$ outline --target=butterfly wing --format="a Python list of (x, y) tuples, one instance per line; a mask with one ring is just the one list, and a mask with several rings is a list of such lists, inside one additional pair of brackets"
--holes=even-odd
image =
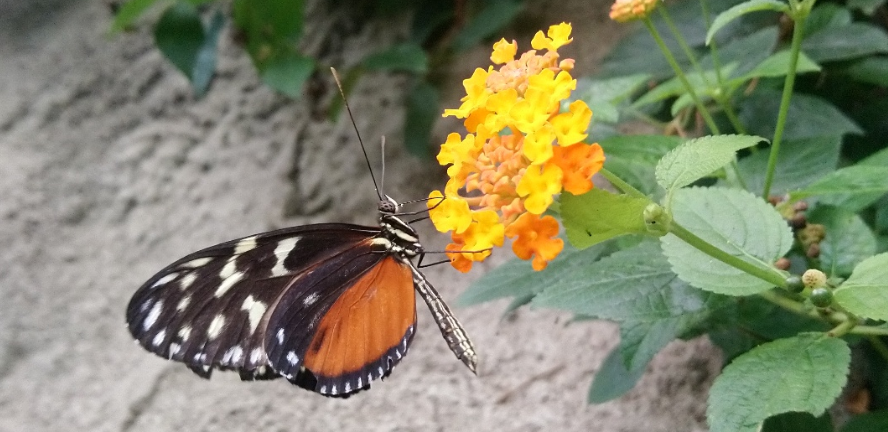
[[(392, 295), (379, 296), (387, 301), (372, 300), (384, 285), (393, 285), (401, 296), (403, 281), (380, 283), (391, 276), (405, 276), (403, 271), (391, 273), (404, 265), (374, 247), (373, 240), (380, 229), (346, 224), (319, 224), (280, 230), (223, 243), (186, 256), (167, 267), (147, 281), (134, 295), (127, 309), (127, 320), (130, 331), (142, 346), (157, 355), (184, 363), (200, 375), (208, 378), (213, 368), (238, 370), (244, 379), (268, 379), (283, 374), (305, 388), (315, 376), (308, 366), (324, 371), (347, 370), (347, 362), (335, 356), (364, 352), (364, 358), (376, 351), (345, 348), (357, 341), (358, 346), (373, 346), (372, 338), (391, 333), (385, 318), (379, 324), (368, 320), (381, 317), (378, 311), (354, 313), (364, 307), (388, 309)], [(404, 311), (404, 300), (391, 320), (399, 325), (409, 320), (409, 333), (412, 337), (415, 310)], [(315, 344), (325, 349), (324, 354), (305, 357), (311, 341), (315, 341), (318, 328), (326, 329)], [(338, 383), (341, 377), (320, 375), (316, 392), (325, 384)], [(396, 337), (400, 343), (406, 331)], [(333, 364), (345, 362), (338, 370)]]
[[(266, 344), (270, 361), (275, 370), (295, 384), (328, 396), (342, 397), (369, 387), (371, 381), (387, 376), (406, 353), (414, 333), (416, 319), (415, 298), (410, 268), (393, 255), (385, 255), (382, 260), (355, 279), (348, 281), (346, 290), (320, 316), (307, 313), (294, 314), (289, 312), (310, 301), (329, 301), (322, 298), (314, 299), (294, 291), (286, 293), (270, 318), (269, 337)], [(357, 274), (348, 268), (342, 268), (342, 275)], [(307, 326), (315, 329), (311, 334), (301, 331)], [(312, 293), (321, 291), (309, 289)]]

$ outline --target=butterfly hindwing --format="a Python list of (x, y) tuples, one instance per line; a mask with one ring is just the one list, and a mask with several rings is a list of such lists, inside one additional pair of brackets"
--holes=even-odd
[[(406, 353), (413, 336), (416, 320), (415, 297), (410, 268), (392, 255), (369, 254), (366, 259), (376, 259), (372, 266), (355, 259), (338, 273), (324, 272), (331, 275), (326, 283), (346, 287), (320, 315), (305, 309), (293, 314), (292, 309), (298, 309), (308, 298), (295, 293), (286, 293), (270, 319), (268, 349), (271, 365), (293, 383), (328, 396), (343, 397), (368, 387), (372, 381), (387, 375)], [(299, 332), (305, 326), (314, 329), (311, 333)], [(326, 292), (334, 290), (309, 290), (313, 292)], [(331, 300), (318, 298), (318, 302)], [(369, 269), (362, 272), (357, 269)]]
[[(326, 290), (315, 294), (330, 297), (326, 302), (318, 302), (312, 313), (323, 315), (323, 309), (332, 305), (338, 295), (331, 285), (304, 284), (299, 281), (319, 269), (329, 269), (337, 262), (351, 263), (355, 257), (371, 253), (369, 243), (379, 229), (345, 224), (320, 224), (279, 230), (227, 242), (191, 254), (172, 264), (148, 280), (134, 295), (127, 309), (127, 320), (130, 331), (143, 347), (157, 355), (184, 363), (201, 376), (209, 377), (213, 368), (238, 370), (244, 379), (269, 379), (277, 375), (269, 366), (265, 346), (268, 321), (280, 299), (297, 292), (313, 289)], [(298, 330), (311, 335), (312, 330), (307, 327)]]

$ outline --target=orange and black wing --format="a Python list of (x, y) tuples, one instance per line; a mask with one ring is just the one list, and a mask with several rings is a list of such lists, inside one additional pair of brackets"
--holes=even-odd
[[(130, 332), (144, 348), (160, 356), (184, 363), (201, 376), (209, 377), (213, 369), (238, 371), (243, 379), (270, 379), (283, 375), (298, 385), (329, 395), (342, 396), (368, 386), (367, 377), (374, 379), (388, 373), (396, 361), (388, 363), (387, 356), (402, 357), (412, 335), (415, 312), (411, 275), (390, 255), (373, 249), (373, 240), (380, 229), (346, 224), (319, 224), (280, 230), (226, 242), (186, 256), (167, 267), (147, 281), (133, 296), (127, 309), (127, 321)], [(356, 389), (357, 381), (350, 381), (353, 370), (360, 360), (360, 373), (369, 372)], [(382, 346), (389, 347), (376, 358)], [(341, 386), (352, 382), (347, 392)], [(328, 391), (338, 384), (337, 392)]]

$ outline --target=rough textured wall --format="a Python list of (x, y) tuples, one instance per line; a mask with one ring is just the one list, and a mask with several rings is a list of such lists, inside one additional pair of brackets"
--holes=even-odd
[[(419, 313), (420, 327), (409, 355), (387, 380), (348, 400), (326, 399), (281, 382), (245, 383), (221, 372), (210, 381), (200, 380), (185, 368), (150, 355), (132, 342), (122, 318), (129, 297), (146, 278), (174, 259), (206, 245), (276, 227), (322, 221), (374, 223), (375, 198), (350, 123), (325, 121), (324, 109), (334, 92), (327, 77), (319, 78), (324, 91), (318, 100), (289, 101), (259, 85), (249, 61), (225, 33), (216, 80), (206, 99), (194, 100), (184, 79), (152, 49), (148, 30), (112, 38), (105, 36), (111, 13), (101, 1), (0, 1), (0, 254), (0, 431), (81, 430), (85, 431), (348, 430), (535, 430), (664, 431), (705, 429), (703, 417), (706, 392), (721, 361), (706, 341), (674, 342), (654, 361), (638, 387), (617, 401), (597, 406), (586, 406), (585, 397), (592, 375), (619, 338), (615, 326), (601, 322), (567, 323), (569, 316), (550, 311), (522, 310), (507, 320), (500, 320), (504, 302), (456, 310), (480, 352), (480, 376), (474, 377), (450, 354), (422, 304)], [(400, 148), (404, 79), (374, 74), (362, 80), (350, 98), (374, 163), (379, 161), (378, 136), (388, 136), (386, 191), (399, 199), (420, 198), (442, 181), (441, 170), (408, 157)], [(403, 33), (404, 23), (371, 23), (358, 27), (336, 12), (315, 10), (305, 47), (332, 64), (350, 64)], [(621, 32), (605, 19), (607, 6), (574, 1), (532, 6), (522, 25), (539, 27), (564, 20), (574, 22), (576, 42), (568, 54), (578, 57), (578, 70), (589, 69)], [(447, 299), (455, 298), (484, 267), (467, 276), (440, 265), (426, 272)], [(457, 103), (460, 80), (486, 61), (486, 47), (459, 58), (452, 66), (449, 105)], [(442, 248), (447, 239), (419, 224), (429, 249)], [(451, 125), (442, 121), (437, 130), (441, 140)]]

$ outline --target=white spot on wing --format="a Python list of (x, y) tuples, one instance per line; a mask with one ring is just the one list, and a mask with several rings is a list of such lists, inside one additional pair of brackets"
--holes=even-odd
[(295, 351), (289, 351), (286, 357), (288, 361), (291, 365), (295, 365), (297, 364), (299, 360), (297, 355), (296, 355)]
[(177, 305), (176, 310), (179, 311), (184, 311), (187, 307), (190, 302), (190, 295), (189, 295), (182, 298)]
[(166, 336), (166, 330), (162, 330), (156, 334), (152, 341), (152, 345), (156, 347), (160, 345), (164, 340)]
[(257, 246), (256, 236), (252, 236), (243, 239), (239, 241), (235, 247), (234, 253), (237, 255), (244, 253), (253, 249)]
[(209, 340), (216, 338), (221, 332), (225, 324), (225, 316), (221, 314), (217, 314), (213, 319), (210, 324), (207, 331), (207, 336)]
[(350, 382), (346, 382), (344, 391), (346, 392), (344, 393), (349, 393), (351, 390), (351, 384)]
[(186, 326), (181, 329), (180, 330), (177, 335), (180, 337), (183, 342), (187, 341), (187, 340), (190, 336), (190, 334), (192, 329), (190, 326)]
[(151, 287), (152, 289), (166, 284), (175, 279), (178, 275), (178, 273), (172, 273), (164, 276), (157, 280)]
[(252, 295), (249, 295), (243, 302), (241, 309), (248, 312), (248, 316), (250, 327), (250, 331), (251, 333), (255, 332), (260, 322), (260, 321), (267, 309), (266, 304), (260, 301), (255, 301)]
[(257, 347), (252, 350), (250, 354), (250, 363), (255, 364), (261, 363), (260, 362), (263, 353), (261, 348)]
[(226, 292), (235, 284), (243, 278), (244, 274), (245, 273), (236, 271), (235, 259), (230, 259), (222, 269), (219, 275), (222, 280), (214, 295), (216, 297), (221, 297)]
[(295, 247), (299, 239), (298, 237), (292, 237), (280, 241), (274, 251), (277, 261), (271, 272), (273, 277), (280, 276), (287, 274), (288, 272), (284, 265), (284, 261), (290, 253)]
[(180, 282), (180, 287), (183, 291), (184, 290), (188, 288), (195, 282), (197, 278), (196, 274), (192, 273), (189, 273), (184, 276)]
[(181, 347), (181, 345), (177, 343), (171, 343), (169, 349), (169, 357), (171, 358), (180, 351)]
[(179, 266), (181, 268), (192, 268), (190, 269), (201, 267), (212, 261), (212, 258), (206, 257), (204, 258), (197, 258), (193, 260), (184, 263)]
[(143, 323), (143, 330), (146, 331), (152, 327), (156, 322), (162, 310), (163, 304), (163, 300), (158, 300), (153, 306), (149, 312)]
[(363, 386), (363, 384), (362, 377), (358, 377), (357, 384), (357, 388), (362, 388)]
[(312, 292), (312, 293), (306, 296), (303, 301), (304, 306), (310, 306), (315, 303), (318, 299), (320, 295), (316, 292)]
[(277, 337), (278, 344), (283, 344), (285, 335), (284, 329), (282, 328), (281, 328), (277, 331), (276, 335), (276, 339)]
[(243, 349), (239, 345), (235, 345), (227, 350), (223, 355), (222, 362), (224, 364), (232, 365), (236, 365), (241, 359), (243, 355)]

